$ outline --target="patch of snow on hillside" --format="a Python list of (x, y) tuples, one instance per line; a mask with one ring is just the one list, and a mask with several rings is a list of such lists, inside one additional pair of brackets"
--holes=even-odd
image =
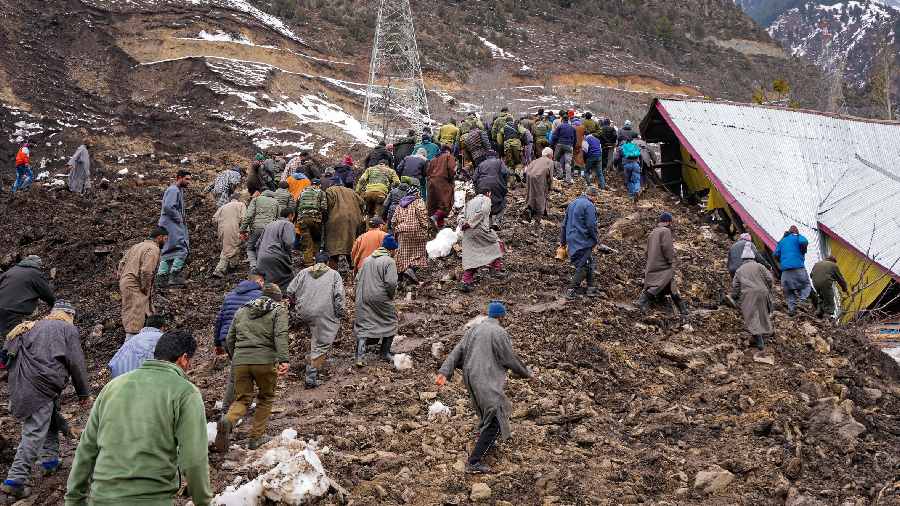
[(515, 60), (520, 60), (516, 56), (484, 38), (485, 37), (478, 36), (479, 40), (491, 51), (492, 57), (496, 59)]
[(339, 128), (356, 141), (369, 146), (375, 146), (375, 139), (366, 131), (358, 120), (346, 112), (339, 106), (314, 95), (307, 95), (302, 97), (297, 101), (288, 101), (277, 103), (272, 107), (266, 109), (272, 112), (284, 112), (294, 115), (298, 120), (298, 124), (328, 123)]

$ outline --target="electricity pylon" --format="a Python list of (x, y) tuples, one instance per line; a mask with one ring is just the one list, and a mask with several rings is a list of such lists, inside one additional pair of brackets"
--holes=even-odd
[(386, 141), (411, 128), (420, 134), (423, 127), (430, 119), (409, 0), (381, 0), (373, 45), (365, 105), (365, 118), (364, 125), (369, 131), (380, 133), (380, 137)]

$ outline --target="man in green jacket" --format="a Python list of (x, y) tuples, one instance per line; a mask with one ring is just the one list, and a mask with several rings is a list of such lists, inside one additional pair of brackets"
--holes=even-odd
[(289, 317), (287, 308), (280, 303), (282, 295), (278, 285), (266, 283), (262, 291), (262, 296), (243, 306), (236, 314), (226, 337), (226, 351), (232, 358), (232, 370), (235, 386), (235, 399), (226, 415), (219, 421), (215, 445), (218, 452), (226, 452), (230, 445), (230, 433), (235, 424), (245, 415), (254, 395), (254, 383), (258, 389), (256, 409), (250, 434), (251, 440), (247, 447), (256, 449), (272, 439), (265, 434), (274, 399), (277, 377), (287, 373), (289, 364), (288, 335)]
[(819, 318), (823, 317), (834, 318), (835, 312), (835, 304), (836, 296), (834, 288), (836, 282), (843, 292), (848, 292), (848, 286), (837, 264), (837, 260), (833, 255), (829, 257), (816, 263), (813, 268), (810, 275), (813, 286), (817, 295), (817, 311), (816, 316)]
[(183, 475), (186, 479), (189, 493), (196, 506), (206, 506), (211, 503), (212, 493), (209, 478), (205, 408), (200, 392), (185, 376), (196, 348), (196, 341), (188, 331), (177, 330), (163, 334), (156, 346), (153, 360), (147, 360), (137, 369), (114, 379), (107, 384), (96, 400), (80, 440), (69, 476), (65, 498), (65, 506), (138, 504), (145, 505), (172, 505)]

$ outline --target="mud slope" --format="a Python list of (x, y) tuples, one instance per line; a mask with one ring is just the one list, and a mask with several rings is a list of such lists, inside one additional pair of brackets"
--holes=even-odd
[[(524, 203), (522, 189), (511, 193), (510, 220), (500, 235), (508, 246), (508, 280), (480, 279), (474, 293), (462, 295), (443, 276), (459, 272), (459, 258), (452, 257), (433, 264), (419, 290), (397, 296), (403, 324), (394, 349), (412, 354), (414, 369), (400, 372), (378, 363), (359, 371), (352, 369), (350, 325), (345, 324), (328, 368), (328, 384), (315, 392), (303, 391), (300, 370), (309, 336), (297, 327), (292, 329), (294, 369), (280, 387), (269, 433), (291, 427), (330, 450), (321, 456), (329, 475), (349, 491), (354, 504), (466, 504), (473, 482), (487, 483), (497, 504), (783, 504), (897, 504), (898, 367), (865, 344), (858, 332), (822, 327), (803, 315), (794, 320), (776, 312), (777, 337), (762, 357), (746, 350), (739, 314), (718, 304), (727, 283), (724, 260), (729, 240), (705, 224), (698, 209), (681, 206), (655, 192), (634, 208), (624, 197), (619, 178), (614, 178), (615, 191), (604, 194), (599, 217), (606, 243), (619, 253), (601, 257), (598, 266), (602, 297), (564, 303), (559, 296), (571, 269), (551, 259), (563, 206), (574, 194), (554, 193), (552, 219), (539, 227), (518, 224)], [(155, 223), (163, 184), (180, 163), (175, 159), (129, 161), (132, 172), (148, 174), (142, 182), (132, 175), (119, 180), (111, 168), (105, 175), (112, 182), (89, 199), (40, 189), (0, 202), (0, 214), (16, 218), (0, 228), (7, 242), (6, 264), (25, 254), (39, 253), (55, 271), (59, 295), (75, 301), (94, 390), (99, 390), (108, 379), (103, 367), (123, 339), (113, 268), (123, 251)], [(431, 356), (432, 343), (444, 343), (444, 355), (460, 338), (460, 329), (495, 297), (508, 302), (509, 327), (515, 346), (527, 363), (540, 369), (534, 381), (511, 380), (508, 391), (514, 404), (513, 435), (489, 460), (497, 474), (473, 479), (460, 472), (476, 426), (464, 388), (458, 379), (439, 393), (432, 384), (439, 361)], [(225, 291), (239, 280), (237, 276), (220, 283), (207, 277), (216, 260), (215, 232), (208, 224), (214, 205), (198, 191), (225, 160), (197, 154), (189, 164), (201, 176), (186, 197), (193, 246), (188, 290), (160, 293), (157, 300), (180, 326), (192, 329), (202, 345), (189, 376), (203, 390), (209, 420), (219, 417), (213, 403), (221, 397), (226, 372), (212, 367), (212, 322)], [(662, 209), (672, 209), (684, 288), (694, 314), (685, 326), (663, 306), (642, 319), (630, 303), (639, 292), (643, 242)], [(210, 456), (216, 491), (233, 482), (240, 453)], [(2, 410), (0, 472), (10, 464), (20, 425)], [(38, 504), (59, 504), (65, 477), (37, 478)], [(426, 411), (435, 398), (453, 409), (449, 421), (428, 421)], [(63, 397), (64, 412), (79, 425), (86, 420), (70, 389)], [(699, 472), (721, 473), (723, 488), (694, 487)], [(68, 463), (76, 443), (63, 441), (63, 454)], [(236, 442), (245, 443), (247, 427), (239, 427)], [(113, 251), (107, 255), (94, 253), (100, 245)]]

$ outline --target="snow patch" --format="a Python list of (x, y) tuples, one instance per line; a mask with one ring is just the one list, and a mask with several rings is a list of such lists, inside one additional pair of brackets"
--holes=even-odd
[(451, 411), (449, 407), (445, 405), (440, 401), (436, 401), (430, 405), (428, 413), (428, 419), (431, 420), (438, 418), (443, 417), (449, 418), (451, 415)]
[[(271, 501), (279, 504), (292, 505), (305, 504), (328, 493), (329, 489), (333, 487), (338, 488), (327, 475), (313, 444), (294, 439), (285, 439), (280, 445), (268, 449), (259, 457), (246, 466), (260, 472), (258, 477), (241, 486), (231, 485), (213, 499), (213, 504), (221, 506), (238, 506), (257, 505)], [(251, 458), (258, 456), (260, 452), (248, 452)]]
[(402, 354), (395, 354), (393, 357), (393, 364), (396, 370), (407, 370), (413, 368), (413, 363), (411, 357), (407, 354), (400, 353)]
[(516, 56), (484, 38), (485, 37), (478, 36), (478, 39), (491, 51), (493, 59), (516, 60), (520, 60)]
[(443, 228), (437, 235), (435, 239), (427, 242), (426, 249), (429, 259), (441, 258), (449, 255), (452, 250), (454, 245), (458, 242), (459, 237), (453, 229), (449, 228)]

